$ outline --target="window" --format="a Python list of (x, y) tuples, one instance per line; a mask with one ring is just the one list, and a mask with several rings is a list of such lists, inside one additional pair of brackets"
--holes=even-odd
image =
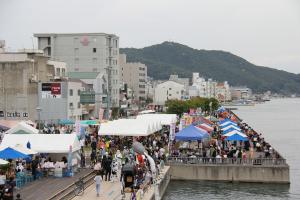
[(76, 36), (74, 39), (74, 44), (78, 44), (78, 38)]
[(59, 76), (60, 76), (60, 68), (56, 68), (56, 75)]
[(139, 76), (145, 76), (145, 74), (143, 73), (139, 73)]
[(75, 58), (75, 65), (78, 65), (79, 63), (79, 58)]
[(73, 96), (73, 90), (71, 88), (69, 91), (69, 95), (72, 96)]
[(139, 91), (140, 94), (145, 94), (145, 91)]
[(80, 101), (79, 103), (78, 101), (77, 108), (80, 109), (81, 105), (80, 106)]
[(139, 79), (139, 82), (145, 82), (145, 80), (143, 79)]
[(139, 85), (139, 88), (145, 88), (145, 85)]
[(172, 94), (169, 94), (169, 96), (172, 96)]
[(63, 78), (65, 75), (65, 70), (66, 69), (62, 68), (62, 74)]
[(95, 48), (93, 48), (93, 53), (96, 53), (97, 51), (97, 49)]
[(72, 101), (70, 104), (69, 102), (69, 107), (70, 109), (74, 109)]
[(172, 90), (172, 88), (169, 88), (169, 90)]
[(78, 56), (79, 50), (79, 48), (74, 48), (74, 52), (75, 56)]
[(48, 45), (51, 45), (51, 39), (52, 38), (48, 37)]
[(77, 91), (78, 96), (80, 96), (80, 90)]

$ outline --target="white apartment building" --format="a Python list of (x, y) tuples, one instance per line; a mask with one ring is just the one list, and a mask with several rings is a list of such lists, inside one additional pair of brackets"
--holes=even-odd
[(189, 88), (189, 97), (196, 97), (196, 96), (208, 98), (215, 98), (219, 100), (220, 101), (227, 101), (231, 100), (230, 86), (229, 85), (227, 81), (226, 81), (222, 83), (216, 83), (218, 82), (211, 80), (213, 79), (208, 79), (207, 81), (202, 77), (199, 76), (199, 73), (193, 73), (193, 79), (192, 77), (193, 84)]
[(47, 64), (51, 66), (51, 65), (53, 66), (55, 70), (55, 74), (54, 79), (66, 78), (67, 76), (67, 66), (65, 62), (58, 61), (48, 60)]
[(120, 59), (120, 80), (124, 83), (126, 83), (128, 87), (132, 89), (133, 93), (133, 99), (138, 101), (142, 101), (146, 99), (146, 90), (147, 70), (147, 66), (144, 64), (137, 62), (133, 63), (127, 62), (125, 54), (120, 54), (119, 61)]
[(177, 99), (178, 100), (184, 99), (184, 96), (185, 88), (183, 84), (180, 84), (173, 81), (166, 81), (157, 85), (156, 84), (154, 95), (154, 104), (157, 105), (164, 105), (167, 100)]
[(242, 86), (238, 87), (231, 87), (230, 89), (232, 100), (249, 100), (251, 98), (252, 94), (252, 90), (249, 88), (245, 86)]
[(50, 33), (44, 33), (40, 34), (33, 34), (38, 40), (38, 48), (44, 51), (46, 55), (51, 57), (52, 60), (62, 61), (67, 63), (69, 72), (73, 73), (74, 77), (75, 77), (74, 73), (105, 73), (108, 77), (108, 88), (107, 92), (109, 97), (108, 99), (109, 107), (119, 107), (119, 91), (120, 87), (119, 72), (119, 37), (113, 34), (99, 33), (68, 33), (64, 34)]
[(216, 98), (221, 102), (229, 101), (231, 100), (231, 96), (230, 87), (227, 81), (221, 83), (217, 83), (216, 90)]

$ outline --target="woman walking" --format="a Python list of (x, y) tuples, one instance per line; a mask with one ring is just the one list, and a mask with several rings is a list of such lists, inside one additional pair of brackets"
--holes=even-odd
[(94, 179), (94, 180), (96, 184), (96, 192), (98, 198), (100, 195), (100, 184), (102, 180), (100, 173), (101, 172), (97, 172), (97, 174)]

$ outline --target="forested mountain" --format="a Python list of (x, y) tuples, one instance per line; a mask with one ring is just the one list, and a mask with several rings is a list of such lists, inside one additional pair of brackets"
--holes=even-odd
[(193, 72), (198, 72), (206, 78), (212, 78), (218, 81), (227, 81), (234, 86), (247, 86), (251, 88), (256, 92), (264, 92), (270, 90), (273, 92), (284, 94), (290, 94), (295, 93), (300, 94), (300, 75), (291, 73), (284, 71), (262, 66), (257, 66), (240, 57), (224, 51), (212, 50), (197, 50), (181, 44), (172, 42), (163, 42), (163, 43), (139, 49), (133, 48), (126, 48), (120, 49), (120, 53), (126, 53), (128, 62), (141, 62), (147, 65), (148, 69), (148, 75), (156, 79), (168, 79), (170, 74), (177, 74), (181, 77), (191, 77)]

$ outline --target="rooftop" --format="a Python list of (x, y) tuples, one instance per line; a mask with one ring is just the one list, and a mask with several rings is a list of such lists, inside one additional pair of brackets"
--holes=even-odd
[(35, 32), (34, 37), (41, 37), (58, 36), (106, 36), (119, 37), (114, 34), (100, 33), (36, 33)]
[(100, 72), (68, 72), (68, 76), (69, 78), (78, 79), (96, 79), (96, 78)]

